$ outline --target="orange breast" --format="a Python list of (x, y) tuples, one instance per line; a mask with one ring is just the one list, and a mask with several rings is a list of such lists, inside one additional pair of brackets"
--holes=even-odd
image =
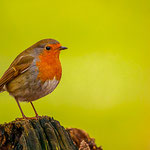
[(50, 80), (54, 79), (55, 76), (56, 80), (60, 80), (61, 78), (62, 71), (61, 64), (59, 58), (60, 51), (45, 51), (39, 56), (39, 60), (36, 64), (39, 70), (38, 78), (42, 80), (43, 81)]

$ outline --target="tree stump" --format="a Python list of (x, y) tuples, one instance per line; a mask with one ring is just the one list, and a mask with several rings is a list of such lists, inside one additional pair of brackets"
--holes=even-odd
[[(70, 129), (66, 130), (65, 128), (60, 125), (60, 123), (52, 118), (45, 116), (43, 116), (38, 119), (32, 118), (26, 120), (22, 119), (17, 119), (13, 122), (7, 123), (0, 125), (0, 150), (79, 150), (89, 150), (91, 149), (86, 141), (82, 140), (81, 141), (81, 145), (79, 144), (79, 140), (76, 139), (81, 138), (75, 134), (74, 136), (73, 131), (75, 129)], [(96, 145), (94, 145), (94, 149), (92, 150), (100, 150), (102, 149), (96, 147)], [(86, 147), (86, 148), (83, 147), (87, 146)]]

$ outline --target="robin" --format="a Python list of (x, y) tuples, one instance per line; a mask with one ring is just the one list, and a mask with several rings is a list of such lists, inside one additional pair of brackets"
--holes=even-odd
[(0, 92), (6, 91), (15, 98), (16, 101), (24, 119), (28, 119), (27, 118), (24, 114), (19, 103), (19, 101), (24, 102), (30, 102), (32, 106), (37, 118), (39, 117), (37, 112), (32, 102), (33, 101), (45, 96), (52, 92), (57, 86), (60, 81), (62, 73), (61, 62), (60, 64), (59, 55), (61, 50), (63, 50), (67, 49), (67, 47), (63, 47), (59, 42), (53, 39), (45, 39), (36, 43), (22, 52), (23, 53), (19, 54), (6, 71), (0, 80)]

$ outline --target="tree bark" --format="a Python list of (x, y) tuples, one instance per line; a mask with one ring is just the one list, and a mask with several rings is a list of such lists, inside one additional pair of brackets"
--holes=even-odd
[[(0, 125), (0, 150), (79, 150), (77, 149), (84, 150), (91, 150), (90, 145), (83, 139), (80, 144), (76, 142), (78, 137), (80, 140), (80, 137), (72, 134), (74, 129), (68, 129), (66, 130), (62, 125), (61, 127), (60, 123), (52, 118), (45, 116), (43, 116), (38, 119), (32, 118), (26, 120), (22, 119), (16, 119), (15, 121), (5, 124)], [(96, 145), (95, 145), (93, 150), (102, 150), (99, 148), (97, 149)], [(83, 147), (87, 146), (86, 147), (86, 148)]]

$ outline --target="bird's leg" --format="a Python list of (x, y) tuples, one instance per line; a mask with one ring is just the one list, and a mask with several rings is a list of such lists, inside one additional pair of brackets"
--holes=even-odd
[(36, 118), (39, 118), (39, 116), (32, 102), (30, 102), (34, 111), (36, 115)]
[(24, 119), (28, 119), (27, 118), (24, 114), (22, 110), (18, 100), (16, 98), (16, 101), (21, 112)]

